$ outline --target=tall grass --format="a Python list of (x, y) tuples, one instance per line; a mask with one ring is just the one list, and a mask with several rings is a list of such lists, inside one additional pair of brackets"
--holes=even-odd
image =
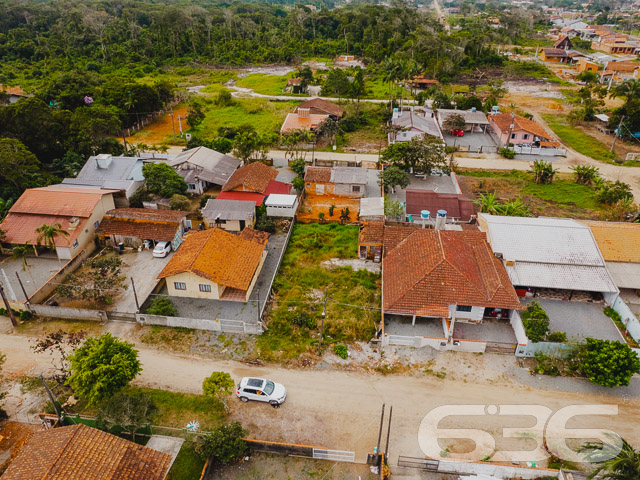
[(555, 134), (565, 143), (573, 149), (582, 154), (602, 162), (611, 163), (617, 158), (615, 154), (611, 153), (606, 145), (569, 123), (566, 116), (547, 115), (543, 115), (544, 119)]

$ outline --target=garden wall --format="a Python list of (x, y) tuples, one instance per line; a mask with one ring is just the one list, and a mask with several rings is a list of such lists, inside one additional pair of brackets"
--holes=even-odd
[(143, 314), (136, 314), (136, 321), (142, 325), (153, 325), (186, 328), (200, 330), (232, 333), (261, 334), (263, 331), (261, 324), (251, 324), (236, 320), (217, 319), (213, 320), (209, 319), (197, 319), (182, 317), (177, 317)]
[(628, 332), (632, 337), (635, 341), (640, 343), (640, 322), (629, 308), (622, 298), (619, 295), (611, 307), (621, 316), (621, 319), (626, 328)]
[(562, 356), (567, 354), (571, 351), (573, 347), (563, 343), (541, 342), (534, 343), (530, 342), (526, 345), (518, 345), (516, 352), (516, 357), (534, 357), (536, 353), (540, 353), (551, 356), (558, 355)]
[(420, 348), (428, 346), (440, 351), (459, 351), (477, 353), (483, 353), (486, 349), (487, 341), (454, 339), (452, 343), (447, 343), (447, 338), (412, 336), (408, 336), (385, 334), (383, 338), (383, 346), (391, 345), (400, 346), (408, 346), (416, 348)]
[(438, 469), (438, 473), (453, 473), (469, 475), (483, 475), (505, 479), (517, 478), (522, 479), (557, 478), (559, 474), (558, 470), (553, 469), (537, 468), (487, 462), (471, 462), (447, 460), (439, 460)]
[(512, 327), (517, 340), (519, 346), (526, 346), (529, 342), (521, 317), (518, 311), (512, 310), (510, 321)]

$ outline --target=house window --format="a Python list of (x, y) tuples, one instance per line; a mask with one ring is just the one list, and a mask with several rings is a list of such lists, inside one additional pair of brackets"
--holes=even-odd
[(471, 312), (472, 310), (472, 306), (458, 305), (457, 304), (456, 311), (461, 312)]
[(188, 189), (191, 190), (196, 190), (196, 185), (192, 183), (189, 183), (188, 185)]
[(528, 135), (530, 134), (523, 134), (522, 138), (525, 140), (528, 140), (530, 136)]
[(199, 284), (199, 288), (200, 292), (210, 293), (211, 291), (211, 285)]
[(182, 282), (174, 282), (174, 288), (177, 290), (186, 290), (186, 283)]
[(94, 229), (97, 229), (99, 226), (99, 221), (95, 221), (94, 224)]
[(356, 185), (353, 185), (352, 188), (352, 192), (355, 193), (359, 193), (360, 191), (360, 186)]
[(72, 246), (73, 248), (77, 248), (79, 244), (77, 239), (73, 242)]
[(513, 140), (517, 138), (517, 134), (513, 133), (511, 135), (511, 139), (513, 139)]

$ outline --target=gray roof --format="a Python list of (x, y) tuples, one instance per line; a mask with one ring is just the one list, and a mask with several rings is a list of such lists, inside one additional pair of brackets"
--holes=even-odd
[(217, 219), (224, 220), (249, 220), (254, 217), (255, 209), (255, 201), (232, 200), (220, 199), (209, 199), (206, 205), (201, 211), (203, 218), (214, 221)]
[(483, 111), (462, 110), (442, 109), (438, 109), (438, 115), (440, 124), (444, 123), (449, 116), (456, 114), (460, 115), (464, 118), (466, 123), (469, 124), (488, 125), (489, 121)]
[[(224, 185), (233, 173), (241, 164), (241, 160), (229, 155), (223, 154), (205, 147), (202, 146), (179, 153), (174, 159), (169, 162), (169, 165), (175, 168), (186, 164), (198, 171), (197, 178), (212, 183), (220, 185)], [(177, 170), (182, 176), (185, 169)]]
[(621, 288), (640, 289), (640, 264), (623, 262), (606, 262), (607, 268), (617, 287)]
[(337, 184), (352, 184), (367, 185), (367, 170), (359, 167), (333, 167), (331, 174), (331, 182)]
[(432, 111), (428, 110), (425, 117), (417, 114), (417, 113), (409, 111), (403, 111), (396, 117), (392, 119), (392, 125), (397, 126), (404, 127), (408, 129), (414, 128), (426, 134), (437, 137), (442, 138), (442, 135), (434, 117), (430, 116)]
[(75, 178), (65, 178), (62, 183), (66, 184), (87, 185), (99, 186), (103, 188), (125, 188), (133, 182), (138, 182), (145, 181), (142, 172), (143, 161), (136, 157), (119, 157), (105, 156), (110, 158), (110, 162), (102, 163), (103, 169), (98, 166), (98, 156), (91, 156)]

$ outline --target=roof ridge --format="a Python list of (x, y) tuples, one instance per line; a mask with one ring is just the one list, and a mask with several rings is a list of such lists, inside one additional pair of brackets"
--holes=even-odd
[(51, 464), (47, 470), (43, 475), (41, 480), (45, 480), (49, 475), (54, 467), (63, 456), (63, 452), (64, 452), (80, 430), (84, 425), (81, 423), (76, 425), (70, 426), (68, 428), (73, 430), (73, 432), (67, 440), (64, 445), (60, 450), (56, 458)]
[[(448, 265), (452, 267), (455, 271), (459, 273), (461, 277), (465, 279), (472, 287), (478, 288), (478, 285), (467, 276), (465, 272), (461, 271), (456, 265), (448, 260), (445, 256), (444, 249), (443, 250), (443, 257)], [(474, 245), (470, 244), (466, 239), (466, 235), (461, 235), (461, 241), (471, 248), (471, 249), (474, 254), (474, 259), (476, 260), (476, 264), (478, 264), (478, 258), (474, 250)], [(480, 279), (481, 278), (482, 289), (484, 292), (486, 297), (489, 298), (487, 287), (484, 280), (484, 276), (481, 271)], [(495, 267), (493, 264), (492, 266), (495, 271)]]

